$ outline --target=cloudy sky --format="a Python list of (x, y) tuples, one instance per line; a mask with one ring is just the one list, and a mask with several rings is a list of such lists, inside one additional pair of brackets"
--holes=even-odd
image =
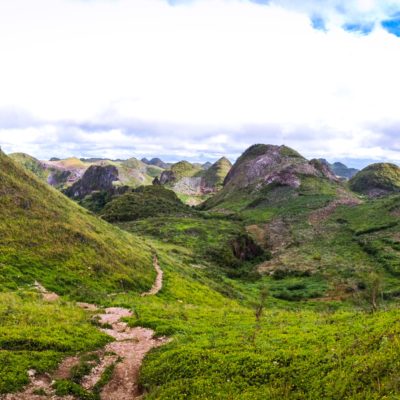
[(0, 0), (0, 145), (6, 152), (23, 151), (42, 159), (54, 156), (97, 156), (118, 158), (134, 156), (160, 156), (168, 160), (213, 160), (224, 154), (234, 160), (245, 148), (254, 143), (288, 144), (308, 157), (324, 157), (330, 160), (342, 160), (355, 167), (377, 160), (400, 162), (400, 2), (391, 0), (168, 0)]

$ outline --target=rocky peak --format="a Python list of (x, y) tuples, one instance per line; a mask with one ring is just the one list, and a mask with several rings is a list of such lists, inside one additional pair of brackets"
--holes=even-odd
[(285, 186), (299, 187), (301, 183), (301, 177), (305, 175), (325, 178), (331, 180), (336, 180), (334, 174), (321, 163), (315, 160), (309, 161), (294, 150), (284, 145), (280, 146), (259, 144), (252, 146), (243, 153), (236, 162), (225, 179), (224, 186), (240, 188), (252, 187), (255, 189), (273, 183)]
[(114, 187), (112, 183), (118, 180), (118, 171), (116, 167), (112, 165), (101, 166), (99, 165), (95, 165), (88, 168), (84, 174), (81, 179), (76, 182), (70, 187), (64, 191), (67, 196), (76, 199), (82, 199), (86, 196), (94, 191), (112, 191)]

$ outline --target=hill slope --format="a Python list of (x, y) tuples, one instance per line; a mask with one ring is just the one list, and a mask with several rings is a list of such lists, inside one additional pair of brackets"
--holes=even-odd
[(20, 164), (33, 173), (39, 178), (43, 180), (47, 180), (49, 174), (42, 162), (35, 158), (25, 153), (13, 153), (8, 156), (16, 162)]
[(143, 245), (138, 238), (123, 232), (96, 218), (16, 164), (3, 153), (0, 153), (0, 241), (0, 289), (15, 288), (25, 284), (32, 284), (36, 279), (47, 287), (61, 294), (69, 294), (75, 298), (90, 299), (97, 298), (106, 292), (129, 290), (139, 291), (151, 286), (153, 274), (150, 249)]
[(334, 197), (339, 184), (337, 179), (330, 169), (318, 160), (308, 161), (297, 152), (285, 146), (279, 146), (259, 144), (252, 146), (241, 155), (225, 178), (223, 189), (205, 203), (202, 208), (209, 209), (253, 212), (257, 209), (272, 210), (283, 203), (291, 202), (293, 204), (304, 201), (299, 196), (320, 196), (321, 204), (329, 198)]
[(231, 162), (225, 157), (223, 157), (209, 167), (204, 174), (204, 186), (212, 191), (216, 191), (222, 188), (225, 179), (229, 172), (232, 167)]
[(359, 193), (366, 194), (372, 197), (396, 192), (400, 192), (400, 169), (397, 165), (388, 163), (377, 163), (368, 166), (358, 173), (350, 180), (349, 185), (351, 189)]

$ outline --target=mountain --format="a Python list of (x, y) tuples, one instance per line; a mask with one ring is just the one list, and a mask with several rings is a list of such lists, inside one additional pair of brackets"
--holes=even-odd
[(365, 194), (372, 197), (393, 193), (400, 192), (400, 169), (397, 165), (388, 163), (377, 163), (368, 166), (359, 172), (350, 180), (349, 185), (352, 190), (359, 193)]
[(43, 180), (47, 180), (49, 173), (46, 169), (42, 162), (35, 158), (25, 153), (13, 153), (8, 156), (16, 162), (16, 163), (20, 164), (25, 168), (33, 173), (39, 178)]
[(146, 159), (148, 158), (143, 158), (141, 161), (146, 164), (149, 165), (151, 165), (159, 167), (163, 169), (166, 169), (171, 165), (164, 162), (159, 158), (153, 158), (150, 160)]
[(0, 153), (0, 241), (0, 267), (1, 273), (0, 288), (16, 289), (24, 285), (32, 284), (36, 280), (52, 290), (78, 298), (98, 298), (107, 291), (141, 290), (151, 285), (153, 274), (150, 249), (135, 236), (127, 234), (92, 216), (85, 210), (24, 169), (3, 153)]
[(340, 178), (347, 179), (351, 179), (359, 170), (354, 168), (350, 168), (348, 167), (344, 164), (340, 162), (334, 162), (333, 164), (329, 163), (326, 159), (318, 159), (324, 164), (328, 165), (335, 174), (337, 176)]
[(201, 196), (211, 194), (216, 192), (220, 189), (225, 178), (231, 167), (230, 161), (224, 157), (223, 157), (206, 170), (199, 164), (192, 164), (186, 161), (182, 161), (172, 165), (170, 169), (164, 171), (161, 175), (159, 181), (158, 179), (153, 183), (158, 183), (162, 185), (166, 185), (177, 193), (182, 195), (191, 196)]
[(140, 219), (162, 215), (183, 215), (190, 214), (190, 209), (181, 202), (174, 192), (158, 185), (152, 186), (142, 186), (136, 189), (127, 192), (115, 198), (108, 203), (101, 212), (101, 216), (106, 220), (110, 222), (121, 222), (132, 221)]
[(68, 197), (81, 200), (94, 191), (104, 191), (109, 192), (113, 191), (114, 186), (113, 183), (119, 180), (118, 169), (113, 165), (107, 165), (103, 166), (97, 165), (91, 165), (85, 172), (81, 179), (77, 181), (71, 186), (63, 191)]
[[(168, 187), (156, 185), (130, 189), (123, 195), (109, 200), (102, 216), (115, 223), (115, 227), (95, 217), (2, 154), (0, 164), (0, 397), (9, 400), (59, 398), (95, 399), (136, 384), (138, 393), (125, 392), (121, 398), (133, 398), (137, 395), (155, 399), (305, 399), (344, 399), (395, 398), (399, 396), (398, 371), (400, 353), (398, 305), (400, 296), (400, 194), (375, 198), (356, 196), (320, 160), (309, 161), (293, 150), (284, 146), (257, 145), (247, 150), (225, 178), (225, 186), (205, 203), (206, 211), (184, 206)], [(34, 280), (64, 296), (52, 303), (41, 297)], [(140, 296), (154, 281), (153, 262), (165, 275), (157, 275), (161, 290), (153, 295)], [(132, 361), (138, 350), (142, 352), (151, 343), (161, 345), (142, 359)], [(77, 308), (76, 299), (97, 302), (99, 310), (92, 306), (87, 312)], [(30, 397), (18, 391), (27, 384)], [(118, 312), (124, 321), (113, 323)], [(141, 168), (137, 160), (130, 160), (131, 165)]]
[(204, 183), (204, 187), (209, 188), (213, 191), (216, 191), (222, 188), (225, 179), (232, 167), (231, 162), (225, 157), (223, 157), (209, 167), (206, 171), (203, 176)]
[(202, 167), (205, 171), (206, 170), (212, 166), (212, 163), (208, 161), (206, 162), (203, 164), (202, 163)]
[[(82, 179), (86, 171), (90, 168), (96, 166), (114, 166), (118, 171), (118, 181), (120, 185), (126, 185), (132, 187), (137, 187), (143, 185), (150, 185), (155, 177), (159, 177), (162, 173), (163, 169), (155, 165), (147, 165), (135, 158), (131, 158), (127, 160), (110, 160), (102, 158), (79, 159), (74, 157), (63, 159), (53, 158), (49, 161), (40, 161), (26, 154), (20, 153), (16, 153), (10, 155), (14, 160), (35, 174), (41, 179), (47, 182), (58, 189), (63, 190), (67, 189)], [(91, 186), (92, 190), (102, 190), (98, 187), (92, 182)], [(80, 183), (81, 186), (90, 183), (86, 178), (86, 181)]]
[(266, 206), (269, 200), (273, 205), (281, 199), (286, 200), (298, 196), (302, 190), (316, 190), (332, 192), (338, 184), (338, 180), (329, 168), (324, 164), (317, 160), (308, 161), (296, 151), (285, 146), (265, 145), (260, 144), (252, 146), (241, 155), (225, 178), (222, 190), (205, 203), (205, 208), (211, 208), (226, 202), (240, 202), (243, 208), (251, 203), (254, 207), (259, 202)]

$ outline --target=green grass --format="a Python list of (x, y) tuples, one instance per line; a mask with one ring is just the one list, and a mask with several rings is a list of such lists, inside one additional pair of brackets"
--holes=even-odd
[(8, 156), (16, 162), (20, 164), (25, 168), (30, 171), (34, 174), (40, 179), (46, 181), (49, 175), (49, 171), (44, 168), (40, 161), (33, 157), (27, 154), (23, 153), (13, 153)]
[(35, 369), (38, 373), (47, 372), (55, 369), (60, 361), (67, 356), (78, 352), (94, 350), (110, 341), (109, 337), (101, 332), (90, 323), (88, 315), (78, 308), (62, 301), (54, 303), (47, 303), (41, 300), (37, 294), (26, 292), (11, 293), (0, 293), (0, 393), (15, 392), (29, 382), (27, 373), (28, 369)]
[(36, 280), (40, 281), (45, 287), (60, 294), (67, 294), (73, 298), (94, 301), (108, 293), (129, 290), (140, 292), (151, 286), (155, 274), (152, 265), (151, 250), (142, 240), (100, 220), (18, 166), (2, 153), (0, 155), (0, 290), (14, 290), (23, 285), (31, 284)]
[(149, 217), (166, 214), (186, 214), (190, 215), (191, 210), (181, 202), (173, 191), (169, 190), (162, 186), (158, 185), (152, 186), (142, 186), (137, 189), (128, 192), (115, 198), (105, 205), (104, 209), (101, 212), (102, 217), (109, 222), (132, 221)]
[[(127, 319), (130, 326), (141, 326), (154, 329), (157, 335), (168, 335), (174, 340), (152, 352), (146, 357), (141, 371), (140, 384), (147, 392), (147, 399), (394, 399), (400, 396), (398, 373), (400, 365), (400, 324), (398, 309), (400, 260), (399, 217), (400, 204), (397, 196), (368, 201), (356, 207), (342, 206), (315, 226), (309, 221), (310, 213), (328, 204), (344, 188), (326, 180), (304, 177), (298, 190), (276, 186), (254, 192), (238, 191), (213, 206), (213, 214), (192, 210), (189, 215), (142, 216), (139, 220), (119, 224), (126, 232), (106, 224), (20, 170), (0, 154), (0, 232), (2, 239), (0, 250), (0, 288), (9, 290), (38, 279), (47, 287), (74, 298), (93, 299), (103, 306), (116, 305), (132, 309), (135, 316)], [(23, 293), (0, 294), (0, 382), (3, 392), (16, 390), (27, 382), (26, 369), (33, 368), (43, 372), (53, 370), (64, 355), (90, 351), (105, 343), (107, 338), (88, 322), (88, 315), (66, 303), (45, 304), (35, 295)], [(234, 248), (251, 247), (245, 228), (254, 223), (267, 234), (277, 220), (282, 222), (287, 244), (270, 258), (267, 251), (258, 259), (242, 260), (234, 255)], [(153, 278), (150, 248), (155, 250), (164, 273), (163, 289), (155, 296), (139, 297), (140, 284), (148, 289)], [(99, 393), (84, 392), (77, 382), (60, 381), (55, 384), (58, 394), (73, 394), (78, 398), (94, 400)], [(371, 312), (372, 274), (380, 280), (376, 312)], [(89, 367), (84, 359), (73, 375), (78, 383)], [(267, 272), (263, 277), (255, 272), (259, 262), (267, 265)], [(86, 270), (99, 263), (109, 265), (109, 269)], [(102, 379), (107, 382), (112, 371), (111, 366)], [(266, 149), (255, 147), (251, 151), (256, 153)], [(288, 157), (299, 157), (289, 152)]]
[(396, 339), (400, 331), (397, 309), (377, 312), (373, 314), (334, 303), (292, 302), (274, 298), (275, 289), (299, 290), (301, 285), (322, 287), (315, 278), (312, 283), (304, 279), (291, 278), (291, 282), (263, 280), (263, 285), (269, 286), (269, 295), (265, 303), (265, 310), (258, 322), (255, 316), (255, 306), (259, 302), (257, 293), (261, 282), (250, 284), (225, 278), (225, 283), (234, 287), (238, 290), (231, 299), (212, 290), (206, 271), (192, 267), (185, 262), (185, 256), (177, 253), (171, 245), (158, 247), (160, 262), (165, 272), (165, 286), (158, 296), (134, 300), (122, 295), (114, 300), (116, 304), (124, 303), (135, 309), (136, 317), (130, 319), (131, 326), (146, 326), (155, 330), (157, 334), (173, 336), (172, 342), (152, 352), (146, 359), (141, 372), (141, 384), (148, 392), (147, 399), (202, 399), (206, 398), (239, 399), (345, 398), (350, 399), (383, 398), (399, 392), (397, 372), (399, 366), (400, 342)]
[(235, 275), (239, 276), (254, 271), (253, 264), (262, 260), (268, 259), (269, 254), (256, 245), (247, 234), (243, 225), (239, 222), (199, 214), (185, 217), (169, 216), (149, 218), (134, 222), (118, 224), (121, 228), (133, 233), (148, 236), (168, 243), (177, 245), (179, 249), (184, 248), (191, 256), (191, 263), (200, 265), (212, 263), (229, 272), (231, 276)]
[(388, 163), (377, 163), (368, 166), (358, 173), (350, 180), (349, 185), (351, 189), (357, 192), (367, 194), (372, 190), (380, 190), (386, 192), (398, 192), (400, 189), (400, 169), (397, 165)]

